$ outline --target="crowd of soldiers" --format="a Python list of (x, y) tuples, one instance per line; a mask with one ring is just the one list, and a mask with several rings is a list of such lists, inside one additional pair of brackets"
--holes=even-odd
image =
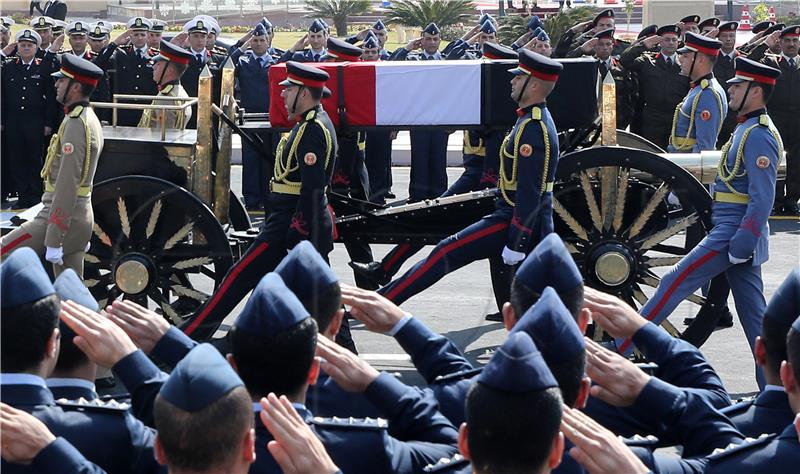
[[(798, 25), (770, 30), (735, 52), (735, 26), (688, 16), (676, 25), (646, 28), (616, 61), (612, 11), (606, 9), (590, 22), (573, 27), (553, 49), (538, 17), (532, 17), (526, 33), (508, 47), (496, 43), (497, 24), (486, 15), (472, 30), (440, 51), (441, 31), (434, 23), (397, 52), (384, 51), (386, 29), (382, 22), (345, 40), (330, 37), (326, 23), (315, 19), (306, 35), (285, 52), (272, 49), (273, 28), (265, 18), (223, 55), (235, 57), (242, 101), (247, 78), (262, 81), (272, 63), (287, 62), (280, 98), (294, 127), (274, 143), (267, 199), (269, 212), (258, 236), (202, 306), (179, 327), (137, 303), (119, 300), (101, 309), (80, 279), (93, 221), (90, 199), (94, 172), (103, 147), (102, 115), (89, 104), (125, 82), (108, 85), (108, 65), (132, 58), (128, 78), (151, 77), (157, 95), (195, 96), (200, 68), (223, 63), (213, 44), (220, 27), (212, 17), (199, 16), (156, 51), (146, 43), (154, 23), (141, 17), (128, 21), (128, 31), (109, 44), (106, 25), (71, 23), (65, 28), (74, 53), (59, 53), (65, 36), (51, 37), (45, 50), (36, 28), (22, 29), (4, 49), (3, 79), (11, 66), (37, 85), (38, 114), (47, 116), (48, 96), (63, 105), (63, 117), (48, 147), (40, 175), (43, 208), (36, 218), (3, 237), (0, 270), (0, 452), (3, 472), (253, 472), (328, 473), (341, 472), (576, 473), (791, 472), (800, 460), (800, 268), (794, 268), (767, 304), (760, 272), (769, 252), (769, 216), (778, 201), (784, 213), (789, 198), (776, 198), (778, 164), (794, 145), (780, 127), (792, 121), (780, 114), (797, 98), (785, 90), (797, 76)], [(713, 190), (712, 230), (670, 270), (640, 313), (618, 298), (584, 286), (583, 276), (553, 226), (553, 192), (560, 140), (546, 101), (564, 69), (551, 53), (596, 56), (600, 72), (634, 91), (618, 102), (618, 117), (647, 127), (668, 151), (704, 151), (724, 143)], [(465, 172), (448, 190), (437, 163), (443, 132), (420, 129), (412, 138), (412, 200), (497, 186), (496, 210), (437, 244), (427, 256), (395, 280), (364, 244), (347, 242), (357, 286), (342, 284), (329, 265), (335, 230), (327, 189), (365, 200), (375, 199), (368, 163), (380, 173), (390, 171), (391, 133), (373, 135), (336, 130), (321, 103), (331, 76), (312, 63), (357, 61), (366, 55), (371, 60), (511, 59), (509, 96), (518, 104), (516, 123), (507, 133), (464, 135)], [(497, 316), (510, 333), (484, 367), (474, 367), (453, 343), (398, 306), (456, 269), (485, 258), (508, 277)], [(735, 404), (700, 350), (657, 327), (684, 298), (724, 271), (755, 362), (759, 395)], [(426, 383), (415, 388), (359, 359), (348, 327), (350, 317), (361, 321), (368, 330), (394, 337)], [(129, 119), (144, 128), (166, 119), (174, 129), (189, 126), (195, 114), (187, 107), (166, 117), (156, 110)], [(128, 392), (120, 397), (99, 397), (93, 384), (101, 367), (110, 369)], [(661, 86), (648, 97), (647, 77), (664, 83), (674, 74), (676, 100), (667, 116)], [(221, 322), (250, 293), (226, 338), (207, 344)], [(584, 336), (590, 320), (615, 339), (605, 347)], [(714, 72), (725, 56), (734, 61), (727, 81)], [(646, 370), (626, 357), (635, 347), (650, 364)], [(403, 259), (421, 248), (398, 246), (391, 260)], [(386, 162), (364, 153), (370, 143), (390, 156)], [(264, 103), (264, 83), (247, 92)], [(41, 257), (53, 264), (54, 282), (42, 266)], [(677, 455), (655, 449), (680, 445)], [(652, 121), (668, 119), (666, 134)], [(727, 119), (731, 136), (721, 137)]]

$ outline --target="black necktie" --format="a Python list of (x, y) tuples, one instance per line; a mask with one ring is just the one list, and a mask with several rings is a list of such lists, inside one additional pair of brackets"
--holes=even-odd
[(664, 59), (666, 59), (666, 62), (668, 66), (672, 66), (672, 59), (668, 57)]
[(257, 57), (256, 59), (259, 66), (262, 67), (263, 67), (263, 59), (261, 57)]
[(137, 57), (139, 60), (143, 59), (142, 51), (139, 49), (136, 50)]
[(202, 54), (197, 54), (196, 57), (197, 60), (201, 65), (203, 62)]
[(794, 68), (796, 66), (795, 59), (793, 58), (791, 58), (788, 60), (790, 67)]

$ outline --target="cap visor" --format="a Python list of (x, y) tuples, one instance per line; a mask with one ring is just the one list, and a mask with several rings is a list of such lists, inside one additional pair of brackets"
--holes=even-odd
[(747, 82), (749, 82), (745, 80), (737, 77), (734, 77), (726, 81), (727, 84), (734, 84), (738, 83)]
[(322, 93), (323, 97), (326, 98), (330, 97), (332, 94), (332, 93), (328, 87), (323, 86)]
[(163, 61), (161, 60), (168, 61), (170, 60), (164, 56), (160, 54), (154, 55), (151, 59), (152, 62)]
[(693, 52), (690, 49), (684, 46), (684, 47), (677, 49), (676, 52), (678, 54), (685, 54), (683, 53)]
[(279, 83), (280, 86), (286, 86), (295, 85), (287, 79), (280, 82)]
[(51, 77), (53, 77), (57, 79), (59, 78), (66, 77), (60, 70), (52, 73), (51, 72)]
[(515, 68), (507, 70), (509, 72), (514, 75), (525, 75), (528, 73), (518, 67)]

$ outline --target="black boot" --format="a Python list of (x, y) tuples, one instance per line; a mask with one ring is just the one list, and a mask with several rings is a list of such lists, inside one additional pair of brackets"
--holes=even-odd
[(361, 263), (352, 261), (348, 264), (353, 270), (355, 274), (362, 277), (370, 280), (381, 286), (386, 285), (391, 280), (390, 276), (386, 274), (382, 267), (380, 262)]

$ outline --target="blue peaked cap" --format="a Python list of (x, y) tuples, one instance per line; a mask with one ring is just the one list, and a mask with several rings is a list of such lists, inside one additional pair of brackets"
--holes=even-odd
[(497, 350), (489, 362), (477, 377), (477, 382), (496, 390), (508, 393), (521, 393), (544, 390), (549, 388), (558, 387), (557, 383), (542, 355), (529, 335), (523, 332), (510, 333), (508, 338)]
[(0, 266), (0, 299), (2, 308), (10, 308), (37, 301), (56, 292), (47, 273), (44, 268), (38, 255), (30, 247), (22, 247), (12, 252)]
[(518, 269), (514, 279), (514, 285), (521, 285), (536, 293), (541, 294), (545, 287), (551, 287), (561, 295), (577, 288), (582, 285), (583, 279), (581, 273), (560, 237), (555, 233), (549, 233), (534, 249), (526, 258)]
[(244, 331), (254, 335), (266, 337), (274, 336), (308, 318), (309, 314), (295, 295), (285, 284), (280, 275), (276, 273), (270, 273), (263, 277), (251, 295), (242, 311), (236, 320), (235, 325), (236, 329)]
[(547, 287), (540, 298), (518, 321), (510, 332), (525, 332), (535, 341), (544, 358), (548, 364), (557, 364), (565, 360), (572, 359), (585, 350), (585, 341), (574, 319), (554, 290)]
[(234, 389), (244, 384), (236, 373), (218, 350), (208, 343), (203, 343), (194, 347), (175, 367), (160, 390), (160, 395), (163, 399), (182, 410), (189, 412), (197, 412), (209, 406)]

